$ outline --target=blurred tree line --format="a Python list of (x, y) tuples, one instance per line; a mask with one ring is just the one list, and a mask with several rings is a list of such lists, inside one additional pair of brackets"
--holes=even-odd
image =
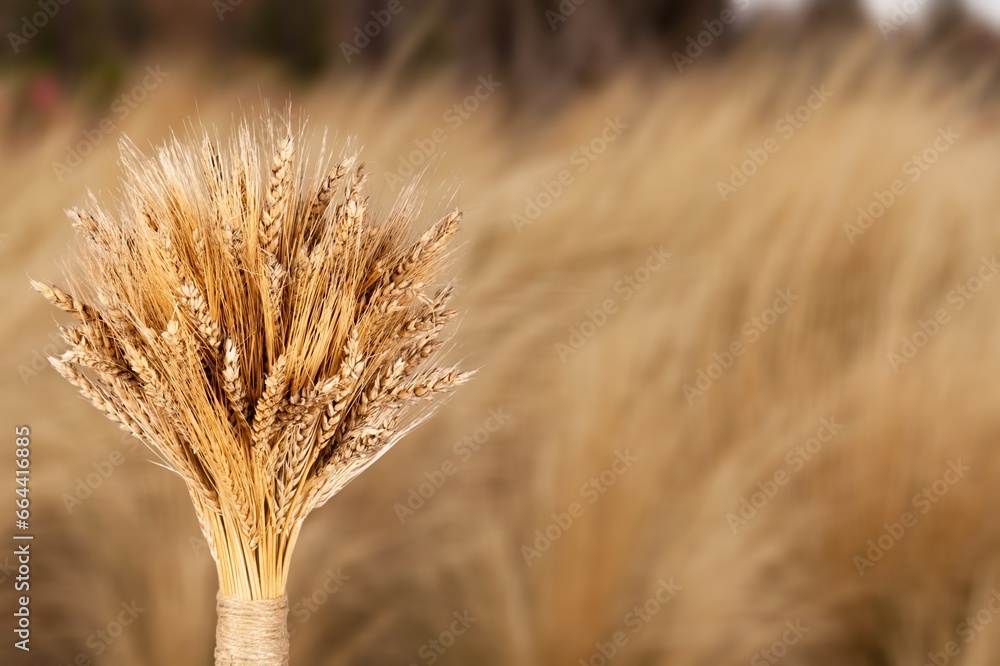
[[(569, 86), (601, 79), (623, 60), (638, 53), (665, 56), (685, 47), (687, 38), (705, 29), (703, 21), (717, 19), (730, 4), (727, 0), (351, 0), (341, 2), (271, 0), (7, 0), (0, 9), (0, 22), (5, 38), (1, 63), (46, 68), (67, 81), (90, 75), (108, 77), (128, 68), (140, 51), (161, 47), (198, 51), (222, 58), (245, 55), (275, 60), (299, 76), (311, 76), (329, 69), (376, 66), (397, 59), (412, 68), (434, 68), (446, 63), (458, 65), (472, 75), (493, 72), (532, 88), (542, 81), (547, 88), (557, 81)], [(819, 2), (813, 16), (854, 15), (853, 3)], [(717, 41), (727, 42), (732, 36), (722, 34)]]
[[(623, 63), (642, 58), (674, 68), (677, 54), (687, 52), (693, 40), (734, 6), (746, 7), (749, 0), (346, 0), (337, 3), (321, 0), (6, 0), (0, 7), (0, 21), (5, 43), (0, 49), (0, 69), (23, 80), (21, 98), (38, 97), (36, 107), (65, 90), (83, 88), (84, 97), (101, 106), (149, 52), (188, 54), (223, 76), (232, 64), (253, 60), (276, 64), (289, 75), (306, 79), (325, 73), (379, 68), (396, 72), (404, 82), (418, 80), (420, 73), (451, 67), (473, 78), (488, 73), (505, 82), (505, 90), (524, 102), (544, 107), (567, 98), (576, 89), (605, 80)], [(812, 40), (819, 31), (853, 30), (866, 22), (856, 0), (814, 0), (807, 11), (791, 16), (757, 17), (756, 25), (785, 27), (767, 34), (769, 40)], [(702, 60), (722, 58), (746, 31), (726, 28), (712, 38)], [(941, 0), (943, 25), (964, 25), (956, 0)], [(977, 62), (994, 39), (979, 36), (970, 57)], [(967, 46), (966, 26), (959, 31)]]

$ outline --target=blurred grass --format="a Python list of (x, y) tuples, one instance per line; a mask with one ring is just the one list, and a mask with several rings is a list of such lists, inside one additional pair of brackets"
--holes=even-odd
[[(28, 290), (27, 276), (55, 280), (71, 234), (60, 209), (115, 192), (118, 131), (149, 150), (189, 120), (224, 129), (241, 113), (288, 105), (316, 131), (335, 127), (337, 142), (357, 135), (377, 183), (438, 128), (447, 134), (425, 175), (466, 212), (457, 352), (482, 373), (435, 416), (307, 523), (291, 574), (293, 664), (431, 663), (424, 650), (465, 609), (479, 619), (435, 663), (578, 664), (622, 630), (629, 641), (613, 659), (618, 664), (733, 664), (749, 662), (797, 619), (811, 629), (783, 664), (912, 664), (954, 639), (958, 622), (980, 608), (997, 582), (997, 348), (1000, 284), (989, 284), (909, 363), (894, 373), (886, 357), (998, 248), (998, 127), (988, 68), (957, 81), (951, 68), (929, 57), (919, 63), (862, 37), (794, 50), (749, 43), (725, 62), (678, 77), (630, 68), (540, 121), (512, 117), (508, 81), (454, 130), (444, 114), (475, 88), (456, 68), (402, 92), (391, 77), (326, 74), (308, 84), (290, 84), (278, 69), (250, 68), (229, 79), (205, 77), (199, 60), (162, 60), (168, 76), (60, 182), (52, 167), (114, 111), (94, 111), (75, 93), (57, 99), (49, 115), (5, 147), (0, 174), (5, 325), (1, 328), (3, 421), (33, 426), (36, 649), (26, 658), (3, 645), (3, 663), (68, 663), (79, 653), (101, 664), (210, 664), (216, 582), (181, 483), (134, 452), (73, 512), (64, 497), (126, 441), (41, 362), (54, 326), (49, 308)], [(844, 423), (844, 430), (736, 535), (725, 517), (786, 463), (785, 454), (814, 434), (822, 417)], [(855, 243), (843, 228), (947, 125), (962, 138)], [(973, 468), (862, 578), (852, 560), (959, 457)], [(821, 83), (835, 93), (728, 201), (720, 200), (717, 184)], [(777, 289), (789, 289), (800, 298), (702, 396), (690, 403), (683, 390), (771, 304)], [(446, 461), (461, 461), (457, 472), (402, 524), (396, 506)], [(100, 656), (88, 639), (134, 597), (146, 611)], [(520, 233), (512, 221), (565, 168), (573, 182)], [(528, 563), (522, 550), (575, 501), (584, 505), (571, 527)], [(661, 245), (673, 257), (628, 299), (614, 287)], [(640, 459), (591, 504), (581, 487), (627, 450)], [(1000, 659), (1000, 637), (991, 625), (964, 648), (958, 663), (979, 666)], [(617, 311), (563, 362), (557, 349), (610, 297)], [(669, 578), (683, 588), (634, 632), (627, 618)], [(466, 462), (453, 447), (485, 424), (493, 408), (511, 416)], [(609, 117), (628, 127), (582, 169), (573, 154), (599, 136)], [(350, 578), (307, 614), (299, 613), (338, 567)], [(141, 82), (146, 62), (140, 61), (115, 89), (119, 95)], [(1, 456), (0, 478), (9, 478), (11, 457)], [(4, 584), (0, 605), (10, 608), (12, 591)], [(397, 191), (386, 179), (384, 200)]]

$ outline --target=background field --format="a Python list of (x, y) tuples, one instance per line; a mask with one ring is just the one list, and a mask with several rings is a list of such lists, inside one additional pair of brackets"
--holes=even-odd
[[(305, 524), (290, 579), (292, 664), (818, 664), (996, 664), (1000, 658), (1000, 493), (999, 284), (994, 263), (1000, 242), (1000, 125), (992, 37), (955, 14), (884, 37), (853, 12), (834, 7), (732, 27), (680, 72), (671, 55), (726, 5), (587, 2), (552, 32), (541, 5), (492, 3), (459, 15), (445, 2), (406, 9), (350, 64), (337, 47), (374, 8), (360, 4), (321, 22), (307, 3), (275, 19), (270, 4), (247, 1), (222, 17), (196, 3), (142, 5), (139, 19), (112, 3), (66, 7), (0, 75), (0, 221), (4, 318), (0, 326), (2, 422), (33, 428), (32, 653), (13, 650), (7, 610), (0, 662), (14, 664), (211, 664), (216, 576), (182, 484), (81, 399), (43, 360), (60, 349), (52, 310), (28, 286), (28, 277), (59, 281), (73, 233), (61, 209), (117, 195), (117, 142), (125, 135), (146, 151), (193, 123), (228, 131), (235, 117), (277, 108), (320, 139), (361, 144), (385, 208), (401, 188), (398, 173), (412, 167), (430, 188), (427, 222), (452, 199), (464, 211), (456, 356), (482, 371), (433, 417)], [(12, 545), (0, 547), (0, 609), (14, 608)], [(13, 504), (13, 453), (0, 456), (1, 498)], [(461, 635), (450, 635), (455, 613), (475, 619)], [(94, 28), (63, 40), (69, 19)], [(6, 12), (13, 30), (32, 5)], [(270, 16), (276, 45), (257, 35)], [(488, 94), (479, 77), (501, 84)]]

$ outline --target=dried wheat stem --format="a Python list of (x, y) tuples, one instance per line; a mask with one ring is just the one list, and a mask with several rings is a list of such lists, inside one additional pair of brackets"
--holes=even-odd
[[(367, 194), (366, 166), (351, 155), (315, 183), (305, 183), (307, 168), (297, 160), (299, 138), (287, 133), (276, 142), (272, 123), (261, 133), (244, 123), (228, 148), (203, 137), (191, 146), (175, 141), (152, 160), (126, 148), (126, 201), (117, 217), (100, 210), (68, 212), (75, 228), (84, 239), (76, 280), (98, 299), (93, 305), (54, 286), (31, 283), (47, 300), (79, 321), (75, 328), (60, 329), (70, 349), (51, 363), (82, 395), (110, 419), (142, 440), (162, 463), (183, 478), (218, 570), (220, 591), (216, 660), (220, 664), (281, 664), (287, 658), (284, 595), (292, 551), (306, 515), (331, 498), (430, 412), (414, 405), (463, 384), (470, 374), (434, 364), (454, 312), (446, 308), (453, 289), (439, 286), (461, 215), (454, 211), (422, 233), (410, 234), (417, 202), (405, 199), (380, 219)], [(260, 140), (276, 149), (262, 162)]]

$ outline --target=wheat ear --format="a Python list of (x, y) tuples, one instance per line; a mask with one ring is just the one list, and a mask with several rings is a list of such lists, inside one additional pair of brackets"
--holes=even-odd
[(75, 228), (82, 237), (74, 294), (36, 281), (31, 284), (52, 304), (73, 316), (76, 325), (61, 330), (71, 349), (52, 361), (57, 370), (106, 416), (141, 439), (186, 484), (219, 572), (217, 665), (287, 665), (288, 651), (286, 583), (290, 558), (303, 520), (392, 446), (409, 428), (427, 416), (431, 399), (468, 380), (468, 373), (434, 364), (453, 311), (447, 309), (449, 242), (459, 229), (460, 213), (451, 211), (423, 232), (415, 231), (413, 190), (382, 218), (376, 218), (366, 192), (366, 170), (356, 155), (348, 155), (314, 182), (300, 161), (302, 137), (289, 133), (277, 135), (270, 120), (259, 128), (243, 123), (226, 149), (206, 135), (188, 143), (175, 139), (153, 160), (126, 146), (123, 162), (126, 198), (114, 210), (69, 211)]

